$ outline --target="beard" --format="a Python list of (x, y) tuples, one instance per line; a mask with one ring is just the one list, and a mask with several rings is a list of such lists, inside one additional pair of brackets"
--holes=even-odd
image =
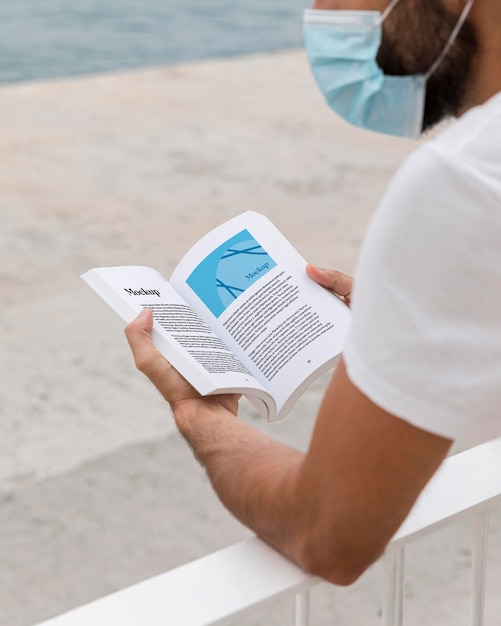
[[(385, 22), (383, 38), (377, 57), (378, 64), (385, 74), (397, 76), (419, 74), (426, 74), (443, 51), (460, 17), (444, 7), (440, 0), (401, 0)], [(426, 131), (450, 116), (457, 116), (465, 106), (469, 86), (472, 80), (473, 68), (478, 51), (478, 40), (474, 26), (466, 19), (457, 38), (443, 61), (427, 81), (422, 132)]]

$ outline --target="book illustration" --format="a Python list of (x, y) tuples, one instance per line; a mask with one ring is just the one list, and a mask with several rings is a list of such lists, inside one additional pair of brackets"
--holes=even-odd
[(276, 266), (276, 262), (247, 230), (242, 230), (219, 246), (204, 258), (185, 281), (217, 319), (231, 304), (259, 279)]

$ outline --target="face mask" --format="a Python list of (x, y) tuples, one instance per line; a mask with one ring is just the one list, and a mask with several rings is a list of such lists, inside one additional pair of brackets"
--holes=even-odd
[(304, 18), (304, 32), (306, 48), (311, 69), (317, 83), (329, 106), (344, 119), (355, 126), (382, 133), (403, 137), (417, 138), (421, 133), (425, 100), (427, 79), (434, 73), (451, 48), (474, 2), (469, 0), (440, 56), (425, 75), (393, 76), (385, 75), (375, 60), (382, 40), (382, 23), (399, 0), (392, 0), (384, 13), (377, 11), (306, 10)]

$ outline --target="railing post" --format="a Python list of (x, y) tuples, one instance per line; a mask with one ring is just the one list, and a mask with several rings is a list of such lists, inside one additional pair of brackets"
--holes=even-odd
[(489, 518), (489, 510), (485, 509), (475, 514), (474, 523), (474, 539), (472, 555), (472, 580), (471, 603), (471, 615), (470, 622), (471, 626), (482, 626), (484, 619), (485, 597), (486, 568), (487, 564), (487, 553)]
[(281, 608), (281, 615), (283, 624), (289, 626), (309, 626), (309, 591), (308, 589), (293, 595), (289, 595), (282, 601)]
[(294, 626), (309, 626), (310, 620), (309, 621), (310, 599), (310, 593), (309, 588), (295, 595), (295, 621)]
[(404, 580), (404, 547), (387, 550), (384, 559), (384, 586), (383, 609), (383, 622), (384, 626), (402, 626), (403, 622), (403, 602)]

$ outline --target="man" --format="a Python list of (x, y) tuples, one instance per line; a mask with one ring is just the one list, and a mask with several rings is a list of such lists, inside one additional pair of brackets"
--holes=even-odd
[(491, 438), (501, 433), (501, 0), (318, 0), (306, 20), (306, 41), (313, 72), (330, 106), (350, 121), (364, 128), (415, 136), (417, 125), (426, 130), (450, 114), (462, 119), (419, 148), (403, 165), (379, 207), (363, 247), (352, 294), (352, 279), (340, 273), (307, 266), (309, 277), (352, 302), (353, 322), (343, 357), (335, 371), (318, 413), (310, 447), (306, 455), (283, 445), (236, 419), (238, 398), (231, 396), (201, 398), (156, 351), (150, 339), (151, 313), (146, 311), (125, 329), (138, 368), (148, 376), (170, 404), (179, 429), (208, 473), (216, 492), (229, 510), (264, 540), (309, 572), (339, 585), (350, 584), (381, 554), (457, 438)]

